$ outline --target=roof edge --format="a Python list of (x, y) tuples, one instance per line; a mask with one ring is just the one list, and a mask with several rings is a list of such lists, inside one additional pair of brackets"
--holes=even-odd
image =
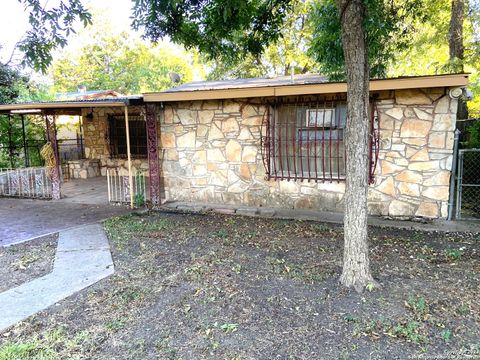
[(42, 102), (22, 103), (4, 104), (0, 104), (0, 112), (4, 112), (20, 110), (48, 110), (71, 109), (91, 108), (98, 107), (121, 107), (130, 105), (130, 99), (120, 99), (111, 98), (113, 99), (79, 100), (73, 100)]
[[(343, 93), (347, 92), (347, 82), (335, 82), (337, 83), (297, 84), (241, 88), (235, 88), (212, 90), (207, 90), (156, 92), (143, 94), (144, 102), (167, 102), (201, 100), (215, 100), (237, 98), (270, 97), (298, 95)], [(461, 74), (431, 75), (423, 76), (394, 78), (390, 79), (378, 79), (370, 80), (370, 91), (395, 90), (408, 89), (467, 86), (469, 74), (463, 73)]]

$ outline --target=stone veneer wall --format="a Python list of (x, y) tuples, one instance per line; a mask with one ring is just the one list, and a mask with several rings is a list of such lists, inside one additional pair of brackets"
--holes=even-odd
[[(266, 180), (260, 146), (262, 118), (266, 108), (257, 98), (255, 101), (237, 100), (180, 102), (166, 105), (160, 116), (160, 157), (167, 200), (207, 202), (275, 207), (302, 208), (335, 211), (343, 211), (344, 183)], [(404, 90), (383, 94), (377, 106), (381, 116), (381, 146), (375, 184), (371, 186), (369, 193), (369, 211), (373, 214), (399, 216), (445, 217), (447, 212), (448, 188), (452, 156), (454, 126), (457, 101), (449, 99), (444, 88), (419, 90)]]
[(67, 162), (69, 174), (70, 179), (84, 179), (101, 176), (100, 169), (100, 160), (94, 159), (88, 160), (90, 159), (82, 159), (78, 160), (75, 160)]
[(381, 115), (381, 148), (379, 156), (379, 165), (376, 170), (376, 181), (369, 191), (369, 207), (371, 213), (383, 215), (412, 217), (414, 216), (434, 218), (447, 216), (450, 178), (457, 107), (457, 99), (449, 99), (448, 92), (442, 88), (419, 90), (398, 90), (392, 98), (379, 101), (378, 108)]
[[(100, 160), (100, 172), (101, 176), (106, 176), (106, 169), (110, 167), (120, 169), (119, 174), (124, 176), (128, 175), (127, 160), (122, 158), (110, 159), (108, 140), (108, 115), (113, 114), (124, 115), (124, 107), (119, 108), (93, 108), (92, 110), (94, 115), (92, 120), (88, 120), (86, 116), (90, 111), (90, 109), (84, 109), (82, 113), (83, 119), (83, 124), (85, 151), (85, 155), (87, 159), (96, 159)], [(134, 173), (138, 170), (148, 170), (148, 160), (146, 159), (132, 159), (132, 169)], [(143, 107), (129, 107), (129, 114), (141, 114), (143, 111)]]

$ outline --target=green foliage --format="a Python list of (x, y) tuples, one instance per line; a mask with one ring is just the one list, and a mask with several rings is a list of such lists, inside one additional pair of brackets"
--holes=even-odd
[(112, 241), (118, 246), (128, 241), (136, 236), (143, 236), (147, 237), (151, 236), (155, 236), (157, 232), (164, 231), (168, 231), (173, 225), (169, 219), (161, 219), (154, 221), (148, 221), (148, 218), (141, 217), (137, 215), (126, 215), (123, 216), (111, 218), (104, 222), (104, 227), (107, 234)]
[(23, 342), (8, 342), (0, 347), (0, 358), (3, 359), (13, 360), (32, 359), (55, 359), (56, 357), (54, 352), (50, 349), (43, 347), (40, 340), (37, 339), (30, 341), (22, 343)]
[(29, 22), (32, 28), (27, 31), (18, 47), (24, 54), (23, 64), (45, 73), (52, 60), (52, 51), (58, 48), (63, 48), (67, 43), (67, 37), (74, 32), (74, 25), (79, 19), (85, 27), (91, 23), (91, 15), (83, 6), (81, 0), (63, 0), (55, 7), (47, 6), (43, 1), (37, 0), (18, 0), (24, 5), (25, 9), (29, 14)]
[(123, 329), (126, 325), (126, 321), (124, 320), (110, 320), (112, 321), (108, 321), (105, 325), (106, 329), (110, 332), (116, 332), (119, 330)]
[(278, 30), (280, 35), (278, 39), (266, 46), (262, 54), (246, 54), (235, 62), (216, 59), (208, 64), (213, 68), (207, 77), (212, 80), (235, 78), (262, 77), (270, 74), (283, 75), (289, 75), (292, 71), (296, 74), (300, 74), (316, 70), (316, 64), (307, 52), (312, 36), (312, 30), (310, 22), (307, 19), (312, 7), (313, 0), (291, 0), (291, 11), (283, 24)]
[(469, 135), (469, 139), (466, 145), (470, 148), (480, 148), (480, 120), (476, 120), (473, 125), (469, 126), (467, 129), (467, 131)]
[(142, 193), (136, 193), (135, 196), (135, 207), (138, 208), (139, 208), (145, 205), (145, 201), (144, 194)]
[(54, 61), (50, 72), (53, 77), (56, 91), (60, 93), (72, 91), (76, 91), (78, 84), (85, 85), (88, 89), (105, 90), (113, 90), (126, 94), (163, 90), (177, 85), (170, 80), (169, 73), (173, 72), (181, 74), (181, 83), (193, 80), (194, 71), (201, 72), (196, 56), (187, 53), (179, 48), (167, 43), (162, 43), (155, 47), (151, 47), (140, 41), (135, 41), (126, 33), (116, 36), (112, 34), (97, 34), (89, 42), (78, 51), (66, 55)]
[[(25, 166), (24, 152), (23, 147), (23, 133), (21, 119), (19, 115), (14, 115), (10, 118), (5, 115), (0, 115), (0, 168), (7, 168), (11, 167), (15, 168)], [(44, 133), (44, 124), (42, 118), (39, 118), (30, 116), (25, 118), (26, 127), (25, 132), (25, 141), (31, 145), (37, 141), (43, 139)], [(29, 154), (29, 161), (31, 166), (38, 166), (44, 163), (39, 154), (35, 153), (34, 148), (30, 148)]]
[(24, 76), (16, 69), (12, 67), (2, 64), (0, 64), (0, 103), (4, 104), (7, 103), (13, 103), (23, 93), (25, 88), (28, 86), (28, 78)]
[(228, 333), (232, 333), (237, 331), (238, 329), (238, 324), (232, 323), (226, 323), (220, 326), (220, 327), (224, 332)]
[[(0, 64), (0, 103), (13, 103), (17, 101), (31, 101), (37, 99), (45, 99), (47, 96), (44, 88), (31, 81), (24, 75), (14, 68), (6, 65)], [(14, 116), (10, 119), (5, 115), (0, 115), (0, 167), (16, 167), (24, 165), (23, 152), (23, 135), (20, 116)], [(42, 137), (43, 131), (43, 121), (41, 125), (36, 119), (31, 118), (27, 120), (28, 125), (26, 128), (26, 140), (28, 141), (37, 139)]]
[(7, 341), (0, 345), (0, 359), (11, 360), (55, 360), (63, 357), (59, 354), (59, 349), (62, 348), (74, 358), (78, 349), (85, 349), (90, 348), (91, 344), (89, 342), (91, 335), (88, 331), (83, 331), (78, 333), (72, 337), (68, 337), (64, 327), (60, 326), (40, 335), (35, 335), (29, 340), (24, 342), (16, 341)]
[(449, 341), (451, 337), (452, 333), (450, 329), (444, 329), (441, 333), (440, 335), (442, 339), (446, 342), (450, 342)]
[(390, 335), (405, 338), (407, 341), (415, 343), (421, 343), (426, 341), (425, 337), (419, 333), (419, 328), (420, 326), (418, 322), (413, 320), (403, 323), (398, 323), (391, 329), (389, 333)]
[(406, 307), (410, 309), (414, 315), (416, 319), (423, 320), (427, 318), (429, 314), (429, 307), (424, 297), (422, 296), (409, 296), (408, 301), (405, 303)]
[(388, 76), (397, 76), (429, 75), (456, 72), (463, 66), (465, 72), (471, 73), (469, 80), (469, 86), (475, 97), (467, 103), (470, 117), (480, 117), (480, 71), (480, 40), (479, 36), (480, 30), (480, 4), (478, 0), (466, 2), (463, 32), (463, 41), (465, 49), (465, 53), (463, 61), (455, 58), (452, 62), (449, 58), (448, 35), (451, 12), (451, 1), (424, 0), (420, 11), (424, 15), (413, 20), (413, 27), (415, 31), (411, 32), (409, 37), (410, 45), (402, 50), (395, 52), (396, 60), (390, 64)]
[(214, 236), (221, 239), (224, 239), (228, 237), (228, 231), (224, 228), (223, 227), (212, 233), (213, 237)]
[(445, 250), (447, 258), (452, 261), (456, 261), (460, 259), (463, 254), (463, 251), (459, 249), (455, 249), (451, 248)]
[(319, 223), (315, 223), (311, 225), (312, 230), (316, 232), (322, 233), (326, 232), (330, 232), (331, 230), (331, 228), (327, 225)]
[[(419, 0), (390, 1), (364, 0), (366, 11), (364, 25), (368, 49), (368, 58), (371, 78), (386, 77), (388, 66), (394, 59), (397, 52), (407, 48), (413, 19), (422, 15), (419, 10), (420, 4)], [(312, 24), (314, 36), (309, 50), (310, 54), (319, 64), (321, 73), (333, 80), (345, 80), (345, 67), (341, 36), (339, 14), (334, 0), (324, 0), (316, 3), (309, 19)]]
[(265, 47), (279, 39), (281, 34), (279, 30), (283, 25), (292, 8), (292, 0), (274, 0), (270, 1), (256, 0), (221, 0), (201, 2), (194, 0), (167, 0), (163, 1), (157, 0), (144, 1), (140, 0), (135, 0), (132, 26), (136, 29), (144, 29), (145, 37), (155, 42), (168, 36), (173, 42), (182, 44), (188, 49), (196, 48), (202, 53), (207, 54), (210, 60), (220, 60), (226, 63), (234, 63), (241, 59), (247, 54), (258, 56), (262, 54)]

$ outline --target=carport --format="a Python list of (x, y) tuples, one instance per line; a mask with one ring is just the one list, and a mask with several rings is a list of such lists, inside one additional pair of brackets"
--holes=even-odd
[[(9, 121), (21, 119), (23, 125), (25, 117), (33, 116), (42, 118), (45, 124), (46, 138), (51, 149), (50, 158), (46, 157), (45, 174), (30, 170), (25, 163), (25, 169), (0, 170), (0, 176), (10, 177), (15, 181), (10, 181), (15, 191), (5, 195), (30, 198), (50, 198), (54, 200), (62, 199), (62, 180), (61, 167), (58, 148), (56, 119), (61, 115), (78, 116), (88, 121), (95, 111), (114, 111), (124, 114), (124, 128), (126, 133), (123, 140), (126, 144), (126, 159), (125, 164), (128, 170), (128, 188), (133, 189), (135, 175), (132, 171), (131, 140), (129, 124), (129, 109), (132, 107), (145, 109), (143, 113), (147, 126), (149, 121), (154, 123), (154, 131), (156, 131), (155, 122), (155, 116), (148, 116), (148, 108), (143, 107), (143, 98), (139, 96), (129, 96), (112, 98), (87, 100), (51, 101), (45, 102), (9, 104), (0, 105), (0, 114), (7, 115)], [(156, 142), (153, 146), (148, 145), (149, 151), (148, 157), (149, 163), (158, 163)], [(82, 192), (81, 185), (87, 190), (94, 181), (76, 181), (78, 191), (74, 192), (78, 194)], [(131, 190), (128, 195), (130, 207), (134, 208), (134, 194)], [(148, 137), (147, 141), (156, 141), (156, 137)], [(151, 186), (158, 186), (158, 183), (150, 181)], [(158, 165), (152, 167), (158, 170)], [(71, 185), (67, 192), (73, 189)], [(149, 179), (159, 178), (154, 176)], [(104, 186), (108, 186), (106, 180)], [(42, 188), (39, 194), (38, 188)]]

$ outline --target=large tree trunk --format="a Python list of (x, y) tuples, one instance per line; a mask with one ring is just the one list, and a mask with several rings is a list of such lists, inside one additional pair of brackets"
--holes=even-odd
[[(465, 10), (465, 4), (464, 0), (452, 0), (451, 14), (448, 37), (449, 49), (449, 58), (451, 65), (451, 69), (458, 74), (464, 72), (464, 68), (463, 64), (464, 56), (463, 33), (463, 26)], [(459, 99), (457, 113), (457, 119), (468, 119), (468, 113), (466, 103), (463, 99)]]
[(452, 0), (451, 14), (449, 30), (448, 38), (449, 46), (449, 56), (451, 61), (456, 59), (460, 60), (455, 68), (455, 71), (463, 71), (463, 66), (461, 62), (464, 58), (463, 33), (464, 7), (465, 7), (464, 0)]
[(368, 139), (369, 71), (367, 50), (363, 25), (365, 10), (362, 0), (337, 0), (337, 5), (341, 19), (341, 30), (347, 77), (347, 111), (346, 134), (346, 182), (344, 228), (344, 256), (343, 271), (340, 279), (341, 283), (348, 287), (353, 287), (360, 292), (369, 284), (374, 282), (370, 271), (368, 248), (367, 221), (368, 164)]

